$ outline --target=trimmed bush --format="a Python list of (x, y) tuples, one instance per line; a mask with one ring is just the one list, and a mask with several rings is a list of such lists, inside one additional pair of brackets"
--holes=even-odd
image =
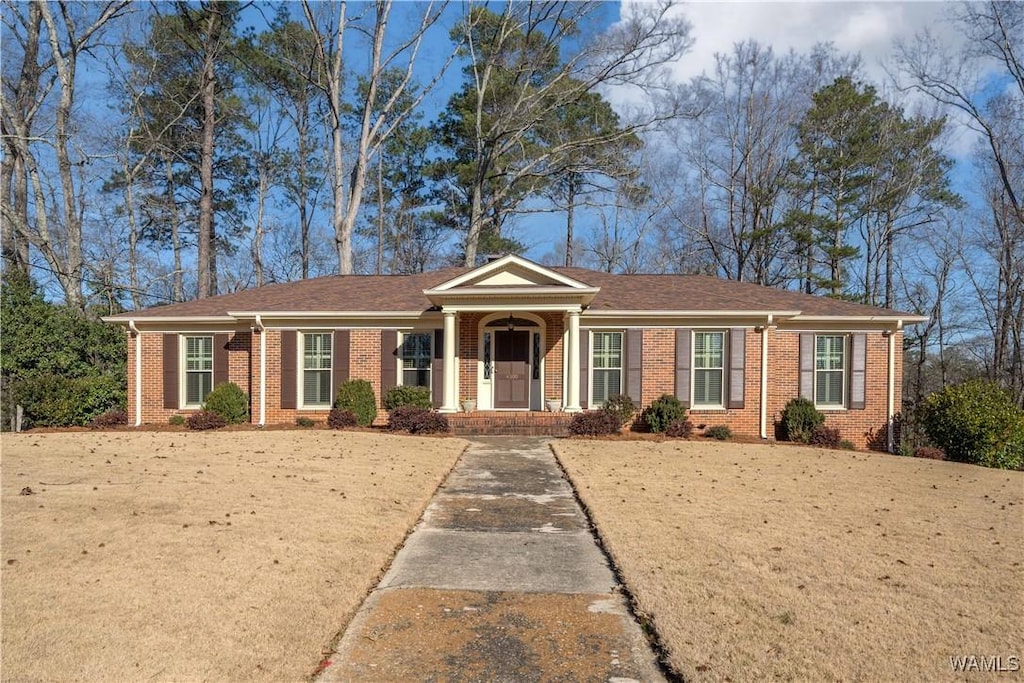
[(446, 417), (436, 412), (415, 406), (401, 406), (389, 412), (389, 419), (387, 427), (388, 431), (404, 431), (415, 434), (445, 433), (449, 431), (449, 424)]
[(350, 411), (356, 416), (358, 424), (362, 426), (369, 426), (373, 421), (377, 413), (376, 398), (371, 383), (361, 379), (355, 379), (345, 382), (339, 387), (333, 407)]
[(223, 382), (215, 387), (208, 395), (203, 408), (220, 416), (229, 424), (237, 424), (249, 421), (249, 400), (247, 394), (236, 384), (232, 382)]
[(430, 390), (428, 387), (416, 386), (395, 386), (388, 390), (384, 397), (383, 404), (385, 409), (390, 411), (400, 407), (409, 405), (418, 407), (429, 410), (433, 407), (430, 395)]
[(722, 441), (729, 440), (732, 436), (731, 429), (726, 425), (716, 425), (707, 428), (705, 431), (705, 436), (711, 438)]
[(851, 451), (856, 450), (855, 446), (852, 441), (844, 439), (839, 442), (839, 448), (842, 450), (846, 450)]
[(327, 421), (327, 425), (333, 429), (342, 429), (354, 427), (358, 425), (358, 420), (356, 416), (351, 410), (336, 408), (332, 408), (329, 412)]
[(168, 417), (168, 422), (170, 425), (181, 426), (186, 424), (186, 419), (184, 415), (179, 414), (175, 414)]
[(226, 426), (227, 422), (222, 416), (209, 410), (203, 409), (191, 414), (187, 419), (187, 424), (189, 429), (198, 431), (202, 430), (217, 429)]
[(95, 418), (111, 410), (122, 407), (125, 402), (125, 392), (122, 379), (107, 375), (87, 377), (70, 378), (55, 374), (43, 374), (11, 382), (9, 388), (13, 404), (24, 406), (24, 424), (25, 428), (36, 427), (89, 426)]
[(670, 394), (663, 394), (650, 405), (643, 414), (646, 423), (652, 432), (659, 433), (665, 432), (671, 423), (686, 419), (686, 411), (679, 399)]
[(295, 422), (298, 427), (306, 428), (310, 428), (315, 426), (315, 422), (310, 418), (306, 416), (298, 416)]
[(945, 452), (947, 459), (991, 467), (1024, 470), (1024, 409), (1015, 404), (1010, 394), (993, 383), (978, 380), (948, 386), (928, 396), (918, 412), (919, 420), (930, 441)]
[(820, 425), (813, 428), (808, 444), (837, 450), (840, 446), (841, 440), (840, 430), (836, 428), (831, 428), (824, 425)]
[(932, 447), (919, 447), (914, 449), (912, 456), (918, 458), (940, 460), (946, 460), (946, 455), (941, 449)]
[(627, 424), (632, 418), (636, 412), (636, 407), (633, 401), (628, 395), (617, 394), (608, 398), (603, 405), (601, 410), (615, 417), (618, 421), (620, 426)]
[(691, 438), (694, 429), (694, 426), (692, 422), (688, 420), (676, 420), (669, 425), (665, 432), (666, 436), (674, 438)]
[(110, 410), (100, 415), (93, 419), (90, 426), (94, 428), (100, 428), (124, 425), (128, 424), (128, 417), (127, 412), (119, 408)]
[(568, 428), (570, 434), (578, 436), (599, 436), (619, 433), (622, 426), (617, 416), (602, 410), (591, 410), (577, 413), (573, 415)]
[(799, 397), (789, 401), (783, 410), (781, 418), (781, 422), (786, 440), (797, 442), (809, 443), (815, 427), (822, 425), (825, 420), (824, 414), (817, 410), (812, 402), (805, 398)]

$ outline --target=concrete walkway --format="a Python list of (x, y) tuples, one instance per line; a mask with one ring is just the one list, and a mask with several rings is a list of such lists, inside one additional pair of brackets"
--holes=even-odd
[(517, 437), (494, 437), (475, 440), (434, 497), (423, 519), (396, 557), (388, 573), (363, 604), (317, 680), (324, 681), (662, 681), (655, 658), (624, 603), (605, 558), (588, 529), (585, 518), (544, 439)]

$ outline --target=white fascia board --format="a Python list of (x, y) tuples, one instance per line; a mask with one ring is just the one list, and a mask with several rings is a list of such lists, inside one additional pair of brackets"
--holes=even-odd
[(857, 323), (884, 323), (900, 325), (921, 323), (929, 320), (928, 316), (912, 315), (866, 315), (862, 316), (850, 315), (835, 316), (821, 315), (799, 315), (790, 321), (794, 323), (803, 322)]
[(513, 297), (520, 296), (549, 298), (553, 297), (584, 298), (591, 300), (601, 289), (596, 287), (586, 287), (570, 288), (546, 285), (548, 286), (482, 287), (461, 288), (457, 290), (443, 290), (433, 289), (423, 290), (424, 294), (432, 301), (448, 298)]
[(398, 319), (402, 320), (417, 319), (425, 316), (439, 314), (433, 311), (422, 310), (420, 311), (263, 311), (241, 312), (232, 311), (228, 314), (237, 319), (254, 319), (258, 314), (263, 320), (284, 319), (323, 319), (327, 318), (346, 319)]
[(585, 284), (521, 257), (513, 254), (509, 254), (460, 275), (435, 287), (424, 291), (438, 292), (438, 293), (446, 291), (505, 268), (510, 265), (515, 265), (575, 289), (583, 289), (588, 288)]
[(443, 310), (457, 313), (462, 312), (531, 312), (548, 311), (565, 312), (581, 312), (583, 308), (581, 304), (535, 303), (496, 303), (495, 302), (476, 304), (469, 303), (446, 305)]
[(187, 324), (196, 323), (200, 323), (204, 324), (209, 323), (233, 323), (238, 322), (237, 318), (229, 314), (225, 316), (148, 316), (132, 318), (124, 318), (116, 316), (107, 316), (100, 318), (105, 322), (128, 325), (131, 319), (138, 325), (177, 323)]
[(800, 311), (754, 311), (732, 310), (599, 310), (587, 309), (584, 314), (587, 319), (604, 317), (625, 318), (633, 317), (639, 318), (732, 318), (753, 319), (764, 320), (770, 315), (777, 319), (799, 316)]

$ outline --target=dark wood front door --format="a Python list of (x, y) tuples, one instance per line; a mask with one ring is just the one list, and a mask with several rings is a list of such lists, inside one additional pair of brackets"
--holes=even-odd
[(495, 408), (529, 408), (530, 371), (529, 364), (529, 349), (530, 331), (496, 331), (494, 343), (495, 363)]

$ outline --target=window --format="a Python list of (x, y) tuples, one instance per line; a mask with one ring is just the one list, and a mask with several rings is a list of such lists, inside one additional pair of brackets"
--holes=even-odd
[(844, 406), (846, 339), (845, 335), (820, 335), (815, 337), (815, 404), (819, 406), (840, 407)]
[(213, 386), (213, 336), (186, 336), (185, 341), (185, 406), (198, 406), (204, 403)]
[(332, 402), (331, 384), (332, 366), (332, 333), (303, 333), (303, 353), (302, 402), (304, 407), (315, 407), (330, 406)]
[(594, 332), (592, 339), (592, 373), (591, 390), (592, 398), (591, 405), (595, 407), (600, 406), (611, 396), (621, 393), (622, 359), (622, 350), (623, 332)]
[(693, 406), (706, 406), (721, 407), (723, 403), (724, 355), (724, 332), (694, 332), (694, 353)]
[(418, 386), (431, 387), (431, 333), (408, 333), (404, 335), (401, 349), (402, 375), (401, 383), (405, 386)]

